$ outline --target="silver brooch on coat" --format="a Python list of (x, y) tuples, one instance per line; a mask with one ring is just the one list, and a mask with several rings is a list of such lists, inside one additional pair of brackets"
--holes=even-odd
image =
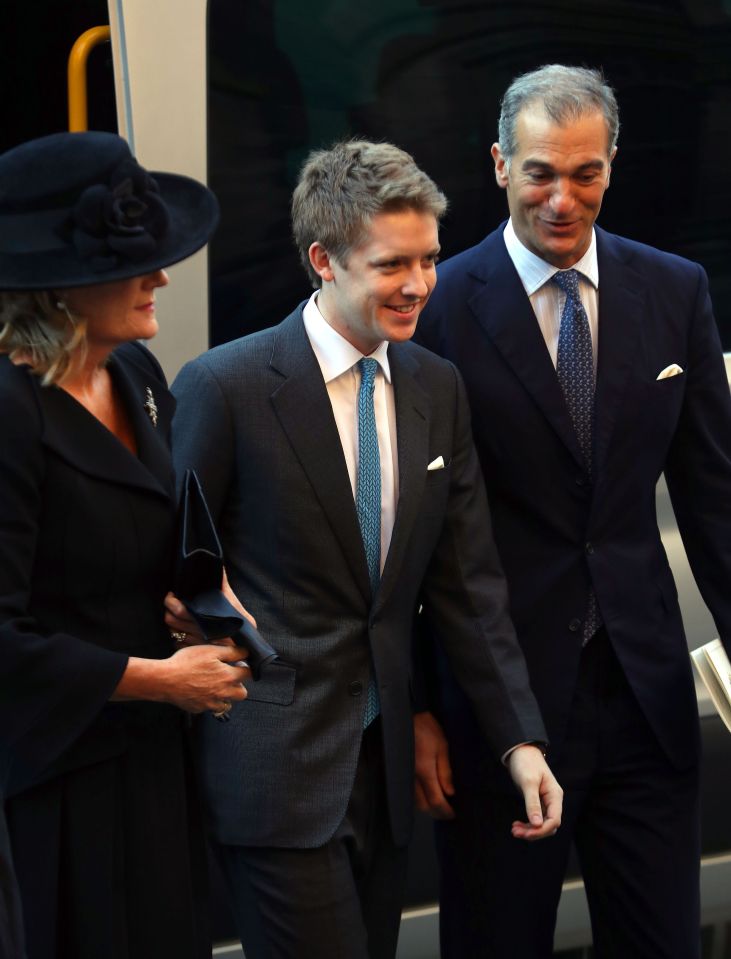
[(146, 386), (144, 408), (148, 415), (152, 423), (153, 427), (157, 427), (158, 417), (158, 408), (155, 402), (151, 388)]

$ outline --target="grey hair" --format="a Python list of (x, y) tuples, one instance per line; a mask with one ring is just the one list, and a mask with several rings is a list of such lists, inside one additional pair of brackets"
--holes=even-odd
[(555, 64), (550, 64), (522, 75), (513, 80), (502, 99), (498, 130), (498, 137), (501, 152), (508, 164), (517, 149), (516, 134), (515, 130), (518, 116), (523, 109), (537, 102), (542, 105), (548, 117), (558, 125), (563, 125), (593, 111), (599, 110), (606, 120), (608, 132), (608, 153), (611, 154), (616, 145), (619, 132), (619, 110), (614, 91), (606, 82), (601, 70)]
[(432, 214), (439, 221), (447, 209), (447, 199), (433, 181), (416, 164), (411, 155), (391, 144), (354, 139), (334, 144), (330, 149), (316, 151), (310, 154), (302, 168), (292, 199), (292, 223), (293, 235), (303, 264), (315, 288), (321, 287), (321, 280), (310, 263), (309, 250), (312, 243), (317, 242), (346, 269), (349, 254), (362, 242), (372, 219), (380, 213), (411, 209)]
[(86, 354), (86, 321), (74, 315), (52, 293), (44, 291), (0, 292), (0, 353), (7, 353), (15, 362), (27, 362), (35, 374), (40, 376), (44, 386), (61, 383)]

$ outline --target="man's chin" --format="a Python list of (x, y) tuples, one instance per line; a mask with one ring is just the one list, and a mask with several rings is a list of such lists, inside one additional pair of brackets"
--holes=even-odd
[(547, 262), (562, 269), (569, 268), (583, 256), (591, 243), (591, 236), (585, 239), (575, 230), (559, 234), (555, 232), (544, 232), (540, 239), (541, 243), (538, 249), (534, 251)]
[(544, 244), (538, 254), (543, 260), (560, 269), (567, 269), (574, 265), (581, 257), (585, 251), (581, 249), (580, 245), (576, 243), (575, 238), (568, 238), (564, 241), (554, 239)]
[(390, 330), (389, 341), (392, 342), (406, 342), (412, 338), (415, 332), (418, 320), (418, 317), (407, 324), (396, 326), (392, 326)]

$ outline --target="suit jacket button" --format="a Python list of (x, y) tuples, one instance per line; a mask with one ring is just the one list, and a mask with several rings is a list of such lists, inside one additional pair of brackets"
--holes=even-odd
[(353, 681), (348, 686), (348, 692), (350, 696), (357, 697), (362, 695), (363, 689), (363, 684), (359, 681)]
[(575, 477), (575, 482), (577, 486), (582, 487), (586, 484), (586, 478), (582, 475), (580, 474)]
[(575, 632), (579, 630), (582, 626), (582, 622), (579, 618), (574, 618), (569, 622), (568, 627), (570, 631)]
[(585, 546), (585, 547), (587, 554), (593, 554), (594, 552), (594, 547), (592, 543), (591, 542), (587, 542)]

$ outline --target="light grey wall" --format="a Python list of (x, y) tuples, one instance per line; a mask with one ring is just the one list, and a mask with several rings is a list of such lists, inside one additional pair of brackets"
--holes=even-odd
[[(206, 182), (206, 18), (207, 0), (109, 0), (109, 8), (119, 129), (128, 140), (136, 156), (146, 168), (181, 173)], [(184, 362), (208, 348), (208, 328), (207, 252), (202, 252), (169, 270), (171, 284), (158, 294), (160, 333), (149, 345), (161, 362), (169, 378), (173, 377)]]

